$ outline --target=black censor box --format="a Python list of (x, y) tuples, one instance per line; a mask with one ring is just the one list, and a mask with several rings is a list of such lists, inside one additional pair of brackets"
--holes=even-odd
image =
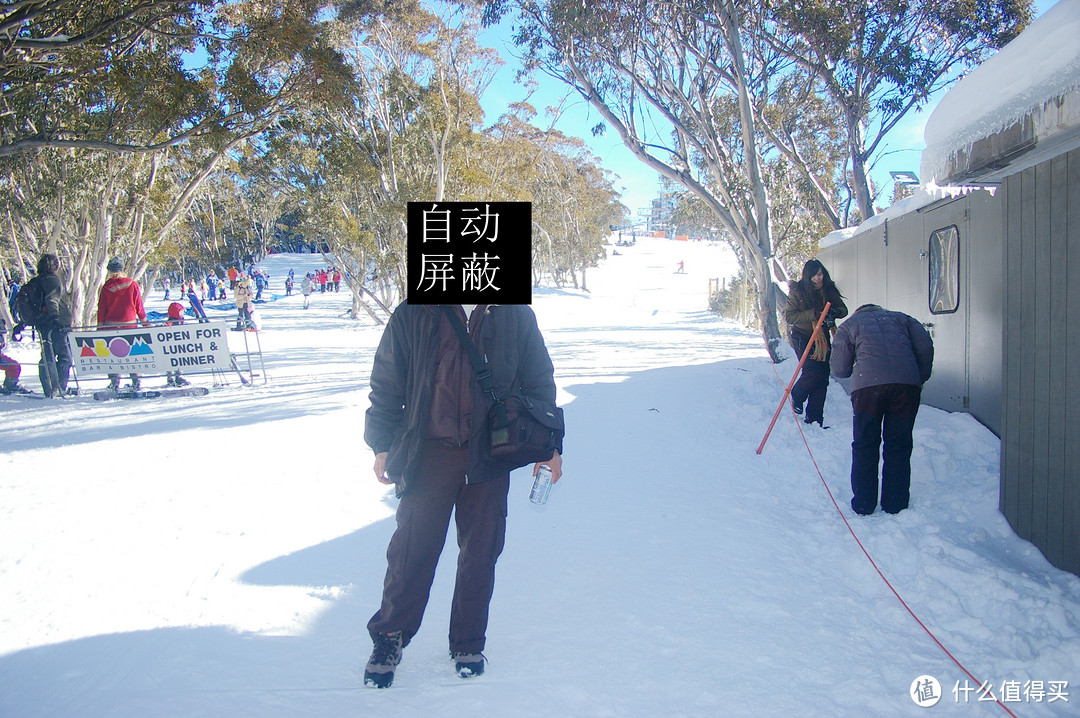
[(411, 304), (531, 304), (532, 275), (531, 270), (531, 202), (409, 202), (407, 212), (407, 301)]

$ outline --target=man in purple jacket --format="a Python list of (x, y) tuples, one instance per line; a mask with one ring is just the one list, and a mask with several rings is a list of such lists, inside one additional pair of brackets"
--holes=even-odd
[(867, 304), (858, 308), (854, 314), (841, 325), (833, 339), (831, 370), (834, 375), (842, 378), (851, 377), (851, 399), (854, 412), (851, 478), (853, 511), (862, 515), (872, 514), (878, 503), (878, 469), (879, 449), (883, 442), (881, 481), (881, 506), (885, 512), (895, 514), (909, 506), (910, 458), (913, 446), (912, 433), (920, 401), (922, 386), (931, 376), (934, 350), (931, 337), (919, 321), (904, 313), (886, 310), (876, 304)]

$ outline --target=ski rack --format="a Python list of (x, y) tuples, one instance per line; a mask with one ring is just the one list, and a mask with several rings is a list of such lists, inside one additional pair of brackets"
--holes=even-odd
[[(257, 375), (254, 370), (251, 357), (252, 353), (247, 335), (251, 332), (244, 329), (245, 356), (248, 370), (246, 378), (237, 361), (238, 352), (230, 352), (230, 359), (233, 371), (235, 370), (243, 386), (253, 386)], [(201, 323), (211, 321), (206, 312), (202, 302), (194, 292), (190, 292), (185, 295), (193, 311), (196, 315), (197, 321)], [(263, 383), (267, 382), (266, 372), (261, 347), (261, 342), (258, 336), (258, 330), (255, 330), (256, 338), (256, 347)], [(229, 385), (224, 371), (215, 369), (213, 373), (215, 384), (219, 386)]]

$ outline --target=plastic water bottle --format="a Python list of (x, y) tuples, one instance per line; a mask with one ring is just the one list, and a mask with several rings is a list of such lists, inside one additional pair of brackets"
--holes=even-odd
[(552, 484), (552, 472), (550, 468), (545, 465), (540, 467), (536, 475), (530, 492), (529, 499), (533, 504), (542, 505), (546, 503), (549, 495)]

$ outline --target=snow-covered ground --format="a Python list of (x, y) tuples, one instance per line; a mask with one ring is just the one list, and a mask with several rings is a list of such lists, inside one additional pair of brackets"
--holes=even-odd
[[(805, 431), (823, 485), (794, 416), (785, 410), (761, 456), (755, 453), (796, 362), (769, 363), (760, 336), (706, 313), (707, 279), (733, 273), (732, 255), (722, 247), (643, 239), (588, 275), (590, 291), (539, 289), (533, 303), (553, 357), (568, 424), (564, 477), (543, 509), (528, 503), (529, 477), (520, 470), (512, 482), (507, 548), (499, 564), (484, 676), (464, 682), (453, 674), (445, 643), (456, 548), (449, 540), (422, 630), (408, 648), (391, 690), (364, 689), (361, 674), (371, 646), (364, 627), (379, 601), (395, 499), (371, 472), (372, 455), (362, 442), (368, 373), (381, 328), (343, 318), (348, 295), (316, 295), (306, 312), (298, 295), (262, 305), (266, 384), (217, 387), (206, 397), (118, 402), (0, 398), (0, 717), (526, 716), (926, 716), (909, 694), (918, 676), (935, 676), (944, 695), (928, 715), (972, 716), (1002, 714), (913, 619), (864, 556), (826, 491), (826, 484), (864, 545), (903, 599), (949, 651), (1020, 716), (1076, 716), (1080, 702), (1080, 578), (1052, 568), (1032, 545), (1017, 538), (996, 508), (999, 441), (969, 416), (923, 408), (916, 427), (911, 509), (897, 516), (853, 517), (847, 505), (851, 404), (834, 383), (825, 410), (830, 429)], [(280, 254), (265, 261), (277, 296), (290, 266), (300, 274), (319, 265), (318, 257)], [(37, 390), (34, 346), (13, 350), (29, 366), (24, 382)], [(149, 308), (167, 306), (156, 291)]]

